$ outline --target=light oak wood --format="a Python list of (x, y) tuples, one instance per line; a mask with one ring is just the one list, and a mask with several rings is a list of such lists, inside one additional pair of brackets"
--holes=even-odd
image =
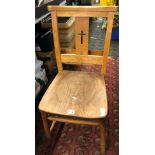
[(51, 11), (57, 11), (57, 15), (58, 17), (62, 16), (60, 17), (65, 17), (69, 16), (70, 17), (107, 17), (109, 12), (115, 12), (117, 8), (118, 7), (112, 6), (113, 7), (109, 7), (103, 6), (105, 7), (99, 6), (48, 6), (48, 10)]
[(82, 55), (68, 54), (61, 54), (61, 59), (62, 63), (73, 64), (102, 64), (103, 62), (103, 56), (86, 55)]
[(75, 36), (76, 40), (76, 50), (78, 54), (84, 55), (88, 55), (88, 41), (89, 25), (89, 18), (87, 17), (77, 17), (75, 23), (75, 29), (76, 33), (75, 34), (76, 38)]
[(74, 11), (78, 12), (76, 11), (83, 12), (87, 11), (96, 12), (115, 12), (117, 8), (117, 6), (110, 6), (112, 7), (108, 6), (48, 6), (48, 11), (61, 11), (66, 12), (70, 11)]
[[(39, 109), (46, 112), (53, 114), (66, 115), (82, 118), (104, 118), (107, 114), (107, 98), (105, 84), (103, 76), (98, 74), (85, 72), (75, 71), (70, 71), (62, 70), (64, 71), (58, 73), (54, 80), (51, 84), (46, 92), (43, 97), (39, 105)], [(74, 114), (70, 114), (68, 110), (74, 110)], [(101, 111), (101, 109), (104, 109), (104, 112)]]
[[(102, 64), (101, 73), (104, 74), (106, 73), (106, 67), (109, 51), (110, 44), (111, 38), (112, 26), (113, 22), (114, 12), (115, 11), (117, 7), (96, 7), (96, 6), (92, 8), (93, 7), (69, 7), (65, 7), (51, 6), (50, 9), (52, 10), (56, 10), (56, 14), (55, 11), (52, 11), (53, 21), (57, 21), (56, 17), (60, 11), (66, 16), (64, 13), (69, 13), (69, 11), (73, 11), (75, 13), (87, 14), (89, 17), (88, 13), (89, 11), (96, 16), (98, 16), (95, 14), (100, 12), (102, 13), (106, 13), (108, 18), (107, 17), (108, 21), (106, 35), (105, 39), (103, 57), (99, 57), (94, 56), (94, 60), (93, 61), (93, 57), (86, 56), (89, 54), (93, 55), (93, 53), (93, 52), (88, 51), (88, 29), (89, 21), (87, 17), (76, 17), (75, 27), (76, 31), (76, 49), (73, 49), (73, 53), (77, 54), (75, 55), (60, 55), (61, 48), (60, 50), (59, 36), (55, 35), (54, 36), (55, 47), (58, 70), (61, 71), (63, 70), (61, 62), (62, 63), (76, 63), (80, 64), (83, 63), (81, 62), (90, 64), (91, 61), (93, 65), (94, 64)], [(53, 29), (55, 29), (54, 33), (58, 33), (58, 28), (57, 24), (53, 24)], [(97, 51), (95, 53), (94, 51), (94, 55), (99, 55), (101, 56), (101, 53)], [(67, 52), (71, 54), (72, 50), (68, 51), (65, 50), (66, 54)], [(80, 32), (84, 35), (79, 36)], [(79, 55), (84, 55), (83, 57), (79, 57)], [(103, 58), (102, 63), (101, 62), (101, 58)], [(83, 40), (83, 43), (80, 41)], [(81, 36), (82, 36), (82, 40), (81, 37)]]
[(53, 120), (51, 121), (55, 120), (53, 121), (57, 122), (55, 121), (62, 122), (75, 124), (79, 124), (92, 125), (100, 125), (101, 123), (101, 121), (92, 120), (88, 120), (80, 119), (82, 120), (78, 119), (74, 118), (75, 119), (71, 118), (61, 117), (57, 116), (59, 117), (50, 116), (46, 118), (49, 120)]
[(113, 23), (114, 14), (113, 13), (109, 13), (108, 20), (107, 28), (106, 33), (104, 47), (104, 54), (103, 52), (104, 56), (103, 63), (101, 71), (101, 73), (105, 74), (106, 72), (106, 68), (108, 57), (110, 47), (111, 35), (112, 31)]
[[(44, 95), (39, 105), (39, 108), (41, 112), (44, 127), (47, 138), (50, 138), (50, 129), (48, 121), (53, 121), (51, 129), (52, 130), (56, 121), (80, 124), (99, 125), (100, 131), (101, 143), (100, 141), (101, 154), (105, 153), (106, 138), (105, 133), (104, 120), (107, 114), (108, 110), (106, 90), (104, 79), (104, 75), (106, 72), (106, 67), (110, 44), (112, 28), (114, 13), (117, 7), (83, 6), (48, 6), (48, 10), (51, 11), (53, 32), (54, 38), (55, 52), (58, 70), (59, 71), (57, 75), (53, 81)], [(95, 16), (107, 17), (108, 21), (106, 35), (105, 39), (104, 50), (100, 51), (98, 50), (92, 51), (88, 51), (88, 41), (89, 17), (97, 17)], [(58, 27), (57, 16), (74, 16), (77, 21), (75, 22), (76, 36), (76, 49), (60, 49), (60, 44)], [(63, 70), (62, 63), (92, 64), (102, 64), (101, 74), (92, 73), (75, 71), (67, 71)], [(77, 36), (79, 34), (82, 36)]]
[(64, 11), (59, 11), (57, 14), (58, 17), (67, 17), (65, 16), (73, 17), (108, 17), (108, 13), (106, 12), (92, 12), (88, 11), (80, 12), (76, 11), (78, 12), (73, 11), (63, 12)]
[(56, 11), (53, 11), (52, 14), (52, 23), (53, 31), (54, 45), (56, 53), (55, 51), (55, 53), (57, 64), (58, 70), (61, 71), (63, 70), (61, 60), (60, 53), (60, 49), (59, 34), (58, 23), (57, 19), (57, 15)]
[[(61, 53), (64, 54), (78, 54), (76, 50), (77, 49), (75, 49), (61, 48)], [(94, 55), (103, 56), (103, 50), (88, 50), (88, 55)]]

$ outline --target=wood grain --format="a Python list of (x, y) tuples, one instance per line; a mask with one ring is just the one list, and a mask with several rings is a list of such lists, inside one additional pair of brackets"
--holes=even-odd
[[(51, 84), (46, 92), (43, 97), (39, 105), (39, 109), (49, 113), (55, 114), (68, 115), (67, 111), (72, 108), (75, 112), (72, 116), (86, 118), (103, 118), (106, 116), (107, 112), (107, 100), (105, 84), (103, 76), (94, 73), (90, 73), (77, 71), (67, 71), (63, 71), (58, 73), (54, 80)], [(106, 113), (102, 115), (100, 108), (104, 108)]]
[[(51, 127), (51, 131), (56, 121), (73, 123), (93, 125), (99, 125), (100, 131), (101, 143), (100, 141), (101, 154), (105, 154), (105, 130), (104, 125), (101, 121), (106, 117), (108, 110), (106, 90), (104, 78), (104, 74), (106, 73), (106, 68), (107, 60), (109, 52), (111, 37), (114, 13), (118, 7), (84, 6), (48, 6), (48, 10), (51, 11), (52, 17), (52, 22), (54, 41), (56, 58), (58, 70), (59, 71), (57, 75), (53, 81), (44, 95), (39, 105), (43, 121), (44, 128), (47, 138), (50, 138), (50, 129), (48, 121), (54, 121)], [(93, 51), (88, 51), (88, 33), (89, 25), (88, 17), (99, 17), (97, 16), (107, 17), (108, 21), (105, 40), (104, 46), (104, 50), (102, 51), (97, 50)], [(60, 45), (57, 16), (67, 17), (66, 16), (76, 17), (77, 20), (75, 24), (76, 34), (76, 49), (60, 49)], [(93, 64), (102, 64), (101, 74), (92, 73), (75, 71), (65, 71), (62, 67), (62, 63)], [(81, 31), (81, 34), (85, 33), (87, 35), (83, 39), (83, 45), (81, 39), (78, 35)]]
[(108, 20), (107, 28), (106, 33), (104, 45), (104, 50), (103, 57), (104, 55), (103, 63), (101, 71), (102, 74), (105, 74), (106, 72), (106, 68), (108, 57), (110, 46), (111, 39), (111, 35), (112, 31), (113, 23), (114, 14), (113, 13), (109, 13)]
[[(78, 54), (87, 55), (88, 55), (88, 41), (89, 25), (89, 19), (90, 18), (86, 17), (81, 18), (83, 17), (77, 17), (75, 23), (75, 29), (76, 33), (75, 34), (76, 38), (75, 36), (76, 40), (76, 50)], [(82, 31), (84, 35), (82, 37), (82, 44), (81, 41), (81, 34), (80, 36), (81, 31)]]
[[(112, 27), (113, 23), (114, 11), (118, 8), (116, 7), (103, 7), (97, 6), (91, 7), (87, 6), (73, 7), (68, 7), (62, 6), (64, 7), (53, 6), (49, 7), (50, 9), (48, 10), (52, 10), (52, 14), (53, 19), (52, 20), (54, 24), (53, 23), (54, 39), (55, 47), (58, 70), (61, 71), (63, 70), (61, 62), (62, 63), (76, 63), (80, 64), (83, 63), (81, 62), (90, 64), (90, 61), (92, 61), (92, 64), (100, 64), (102, 65), (101, 72), (102, 74), (106, 74), (106, 68), (109, 51), (110, 46)], [(58, 26), (56, 16), (58, 16), (59, 12), (60, 12), (65, 16), (67, 16), (68, 15), (64, 13), (69, 13), (69, 11), (70, 11), (74, 12), (74, 16), (76, 13), (80, 16), (81, 16), (81, 14), (90, 16), (89, 13), (90, 11), (93, 15), (97, 16), (96, 12), (97, 13), (106, 13), (108, 21), (107, 26), (106, 34), (103, 53), (103, 59), (101, 64), (101, 57), (94, 57), (94, 61), (93, 58), (86, 55), (91, 54), (94, 52), (88, 51), (88, 40), (89, 18), (87, 17), (76, 17), (75, 27), (76, 31), (76, 49), (66, 50), (62, 50), (64, 51), (71, 54), (72, 50), (74, 54), (78, 54), (76, 55), (78, 56), (72, 55), (62, 55), (60, 54), (61, 48), (60, 50), (59, 36), (55, 34), (59, 33), (58, 32)], [(85, 34), (87, 35), (83, 36), (83, 44), (81, 44), (81, 39), (80, 35), (78, 35), (81, 31)], [(101, 53), (97, 51), (93, 53), (95, 54), (93, 55), (101, 55)], [(78, 55), (84, 55), (84, 57), (79, 57)]]
[(66, 12), (71, 11), (77, 11), (82, 12), (86, 11), (97, 12), (103, 11), (101, 12), (115, 12), (117, 8), (117, 6), (110, 6), (112, 7), (108, 6), (53, 6), (49, 5), (48, 7), (48, 11), (62, 11)]
[(108, 17), (108, 13), (106, 12), (95, 12), (85, 11), (81, 12), (77, 11), (78, 12), (72, 11), (65, 12), (63, 11), (58, 11), (57, 14), (58, 17), (68, 17), (66, 16), (71, 17)]
[[(78, 54), (76, 50), (76, 49), (62, 48), (61, 49), (61, 53), (64, 54)], [(88, 55), (94, 55), (103, 56), (103, 50), (88, 50)]]
[(60, 44), (59, 35), (58, 24), (56, 11), (53, 11), (52, 14), (52, 20), (53, 34), (54, 41), (55, 53), (57, 63), (58, 71), (62, 71), (63, 70), (61, 61), (60, 50)]
[(103, 56), (86, 55), (82, 55), (68, 54), (61, 54), (61, 59), (62, 63), (71, 64), (103, 64)]

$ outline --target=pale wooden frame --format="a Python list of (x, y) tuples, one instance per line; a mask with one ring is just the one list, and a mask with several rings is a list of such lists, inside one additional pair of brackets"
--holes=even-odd
[[(93, 58), (91, 55), (91, 60), (92, 64), (100, 64), (102, 65), (101, 72), (103, 74), (107, 73), (106, 72), (106, 68), (109, 51), (110, 47), (111, 35), (113, 23), (114, 13), (115, 12), (117, 7), (110, 7), (88, 6), (80, 6), (76, 7), (68, 6), (61, 6), (63, 7), (57, 6), (48, 6), (48, 10), (51, 11), (52, 20), (52, 24), (54, 37), (54, 41), (56, 58), (57, 63), (58, 71), (62, 71), (63, 70), (62, 63), (64, 63), (63, 60), (65, 60), (66, 63), (70, 61), (68, 60), (73, 60), (72, 57), (74, 56), (69, 57), (69, 55), (64, 56), (66, 55), (61, 56), (61, 50), (59, 40), (59, 33), (57, 17), (60, 16), (64, 16), (85, 17), (96, 17), (98, 16), (107, 17), (108, 21), (105, 39), (104, 46), (103, 55), (97, 58), (94, 55), (94, 60), (93, 62)], [(90, 63), (90, 56), (88, 55), (82, 55), (80, 59), (79, 56), (76, 60), (77, 63), (79, 59), (80, 64), (81, 62), (82, 64), (81, 60), (84, 60), (83, 63)], [(71, 61), (70, 63), (75, 63), (75, 61)], [(100, 60), (98, 61), (100, 62), (96, 63), (97, 61), (95, 60)], [(62, 57), (66, 59), (60, 59), (62, 58)], [(104, 61), (100, 61), (101, 59)], [(67, 62), (66, 60), (67, 58)]]
[[(60, 72), (63, 70), (62, 63), (63, 62), (65, 62), (70, 63), (68, 62), (80, 63), (85, 62), (95, 64), (102, 64), (102, 66), (101, 73), (105, 74), (106, 70), (106, 66), (108, 57), (109, 50), (111, 37), (112, 28), (114, 13), (116, 9), (116, 7), (92, 7), (87, 6), (73, 7), (68, 7), (52, 6), (48, 6), (48, 10), (51, 11), (52, 17), (52, 21), (53, 33), (55, 49), (58, 71)], [(57, 16), (66, 16), (87, 17), (91, 16), (96, 17), (94, 16), (99, 16), (101, 15), (106, 16), (108, 19), (107, 31), (105, 39), (104, 51), (102, 56), (101, 57), (100, 51), (94, 51), (94, 53), (90, 51), (88, 51), (88, 55), (79, 55), (76, 51), (75, 49), (61, 49), (60, 47), (59, 38), (59, 34)], [(65, 116), (64, 116), (49, 114), (43, 111), (41, 111), (42, 121), (43, 119), (43, 124), (46, 136), (49, 139), (51, 139), (51, 132), (56, 122), (65, 122), (79, 124), (95, 125), (99, 125), (100, 129), (100, 134), (101, 140), (100, 142), (101, 154), (105, 154), (106, 142), (106, 133), (104, 125), (104, 118), (100, 119), (88, 119), (76, 118)], [(52, 121), (52, 125), (49, 124), (49, 121)]]

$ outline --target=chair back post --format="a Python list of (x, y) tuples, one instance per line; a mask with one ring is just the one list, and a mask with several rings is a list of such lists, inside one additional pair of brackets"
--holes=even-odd
[[(62, 63), (67, 63), (82, 64), (80, 63), (89, 64), (98, 64), (102, 65), (101, 69), (101, 73), (104, 74), (106, 73), (106, 68), (108, 57), (110, 46), (111, 37), (113, 22), (114, 14), (117, 8), (116, 6), (64, 6), (48, 6), (48, 11), (52, 12), (51, 13), (52, 23), (54, 42), (56, 59), (58, 70), (60, 72), (63, 70)], [(107, 17), (107, 27), (104, 45), (103, 53), (101, 56), (101, 51), (97, 50), (96, 49), (93, 56), (93, 51), (88, 51), (88, 45), (89, 21), (89, 17), (99, 17)], [(75, 42), (76, 49), (63, 49), (64, 52), (65, 50), (65, 54), (61, 54), (62, 50), (60, 47), (59, 35), (58, 22), (57, 17), (75, 17), (76, 20), (75, 25)]]
[(53, 34), (54, 42), (55, 52), (57, 67), (59, 72), (63, 70), (63, 69), (61, 61), (61, 53), (60, 49), (61, 51), (60, 47), (59, 34), (58, 23), (57, 16), (57, 12), (56, 11), (52, 11), (52, 22)]
[(105, 38), (103, 54), (103, 64), (101, 69), (101, 73), (105, 74), (106, 72), (106, 67), (109, 53), (111, 38), (113, 23), (114, 13), (109, 13), (108, 17), (107, 26), (106, 34)]

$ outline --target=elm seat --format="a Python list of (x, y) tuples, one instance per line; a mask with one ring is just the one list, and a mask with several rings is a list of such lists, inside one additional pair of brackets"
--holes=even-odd
[(105, 84), (103, 75), (88, 72), (74, 71), (70, 71), (64, 70), (60, 72), (59, 72), (53, 81), (44, 95), (40, 103), (39, 108), (41, 110), (52, 114), (69, 115), (82, 118), (102, 118), (106, 116), (107, 112), (107, 100)]

